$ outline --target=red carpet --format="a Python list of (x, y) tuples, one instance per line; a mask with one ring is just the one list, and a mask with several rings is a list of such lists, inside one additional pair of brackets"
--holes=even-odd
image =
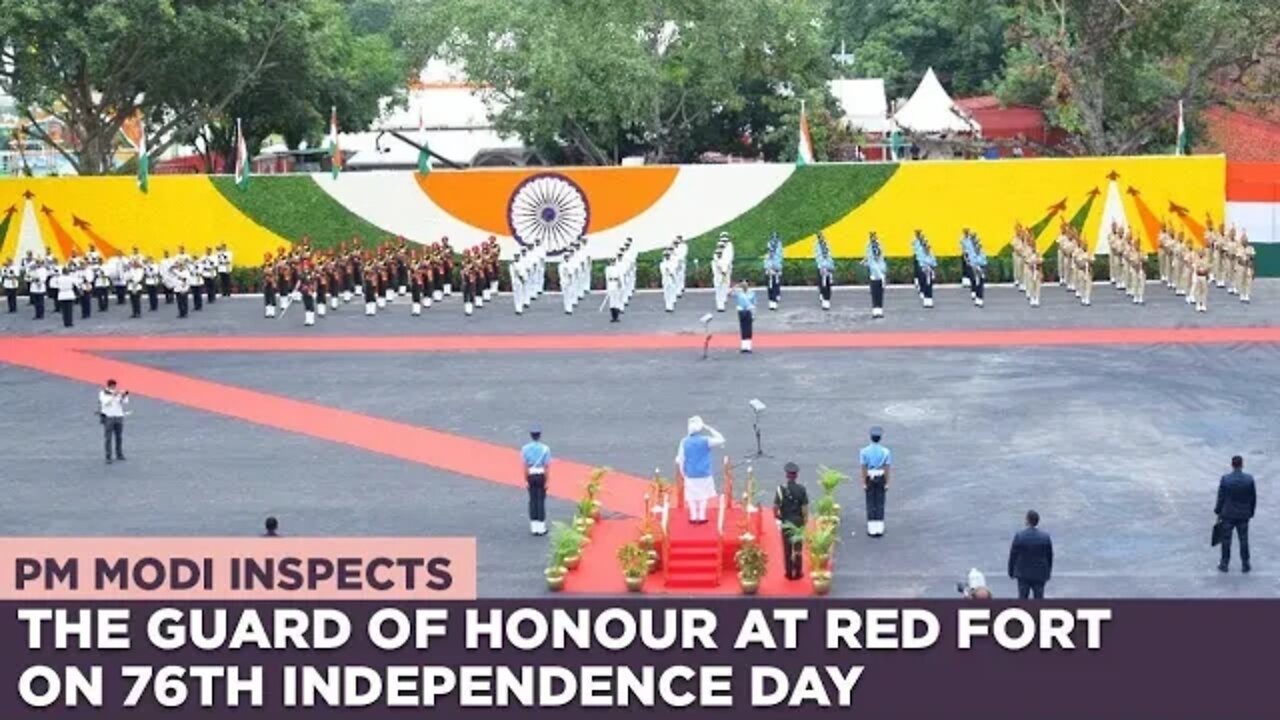
[[(0, 342), (0, 361), (16, 354), (41, 349), (136, 352), (222, 351), (227, 352), (449, 352), (702, 350), (702, 337), (674, 334), (571, 335), (327, 336), (132, 336), (13, 337)], [(1280, 343), (1280, 327), (1208, 327), (1192, 328), (1131, 327), (1127, 328), (1028, 328), (989, 330), (943, 330), (756, 334), (756, 349), (839, 349), (950, 348), (1177, 344), (1184, 345), (1219, 344)], [(736, 349), (736, 337), (721, 333), (712, 339), (712, 350)]]
[[(671, 519), (671, 562), (668, 568), (654, 572), (646, 580), (643, 593), (670, 595), (736, 595), (741, 593), (733, 558), (738, 543), (739, 523), (745, 514), (736, 507), (725, 521), (727, 539), (722, 570), (717, 572), (717, 534), (715, 521), (702, 525), (691, 525), (683, 514), (673, 511)], [(628, 592), (616, 556), (621, 545), (639, 539), (640, 522), (634, 519), (597, 521), (579, 567), (568, 575), (564, 592), (588, 594), (617, 594)], [(780, 531), (769, 515), (760, 522), (761, 544), (768, 556), (767, 571), (758, 591), (761, 596), (802, 596), (812, 594), (808, 580), (790, 581), (785, 578)], [(715, 517), (714, 504), (707, 515)]]

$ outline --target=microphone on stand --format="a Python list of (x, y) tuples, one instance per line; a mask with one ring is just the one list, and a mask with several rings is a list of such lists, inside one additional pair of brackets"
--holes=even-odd
[(706, 313), (700, 318), (700, 322), (704, 325), (704, 344), (702, 358), (703, 361), (708, 359), (709, 344), (712, 336), (710, 329), (710, 323), (714, 318), (714, 313)]

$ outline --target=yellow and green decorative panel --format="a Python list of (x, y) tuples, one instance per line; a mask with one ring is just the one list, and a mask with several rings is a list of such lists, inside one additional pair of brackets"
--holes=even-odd
[[(191, 253), (225, 241), (236, 252), (237, 264), (253, 264), (267, 252), (307, 237), (320, 248), (355, 239), (369, 246), (396, 235), (421, 244), (447, 237), (460, 250), (495, 235), (508, 258), (518, 247), (540, 241), (553, 250), (584, 234), (595, 258), (610, 257), (629, 237), (640, 251), (654, 254), (680, 234), (691, 242), (692, 258), (708, 258), (720, 231), (731, 233), (740, 260), (761, 257), (770, 232), (780, 233), (789, 258), (810, 259), (815, 234), (823, 230), (838, 258), (860, 257), (870, 230), (876, 230), (890, 256), (908, 256), (914, 229), (925, 231), (939, 256), (956, 255), (961, 229), (973, 228), (993, 256), (1006, 246), (1016, 222), (1032, 228), (1043, 251), (1050, 251), (1062, 221), (1076, 225), (1099, 253), (1103, 229), (1112, 221), (1127, 223), (1150, 245), (1159, 224), (1166, 221), (1196, 237), (1202, 237), (1206, 218), (1220, 223), (1226, 211), (1227, 161), (1219, 156), (915, 162), (898, 164), (749, 164), (641, 167), (438, 170), (425, 176), (409, 171), (300, 175), (262, 175), (242, 190), (229, 177), (153, 176), (148, 194), (139, 191), (133, 178), (5, 179), (0, 186), (0, 262), (38, 247), (57, 256), (94, 245), (127, 253), (134, 245), (152, 256), (184, 244)], [(1280, 173), (1264, 167), (1251, 173), (1265, 181)], [(1261, 244), (1274, 238), (1252, 237)]]

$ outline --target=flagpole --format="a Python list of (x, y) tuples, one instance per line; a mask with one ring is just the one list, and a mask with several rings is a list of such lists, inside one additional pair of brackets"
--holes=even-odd
[(1184, 103), (1181, 98), (1178, 103), (1177, 133), (1176, 140), (1176, 156), (1184, 156), (1185, 134)]

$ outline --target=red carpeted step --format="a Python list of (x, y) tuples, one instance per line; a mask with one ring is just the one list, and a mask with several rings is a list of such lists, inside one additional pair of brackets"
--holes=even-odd
[(718, 574), (713, 570), (708, 572), (673, 575), (668, 576), (665, 583), (666, 587), (677, 589), (704, 588), (716, 588), (719, 584)]
[(689, 557), (691, 558), (716, 557), (720, 554), (718, 547), (682, 547), (672, 545), (669, 550), (669, 558)]
[(719, 564), (719, 558), (715, 556), (701, 558), (692, 558), (670, 559), (668, 565), (669, 567), (668, 574), (682, 574), (692, 572), (694, 573), (708, 571), (715, 571)]

